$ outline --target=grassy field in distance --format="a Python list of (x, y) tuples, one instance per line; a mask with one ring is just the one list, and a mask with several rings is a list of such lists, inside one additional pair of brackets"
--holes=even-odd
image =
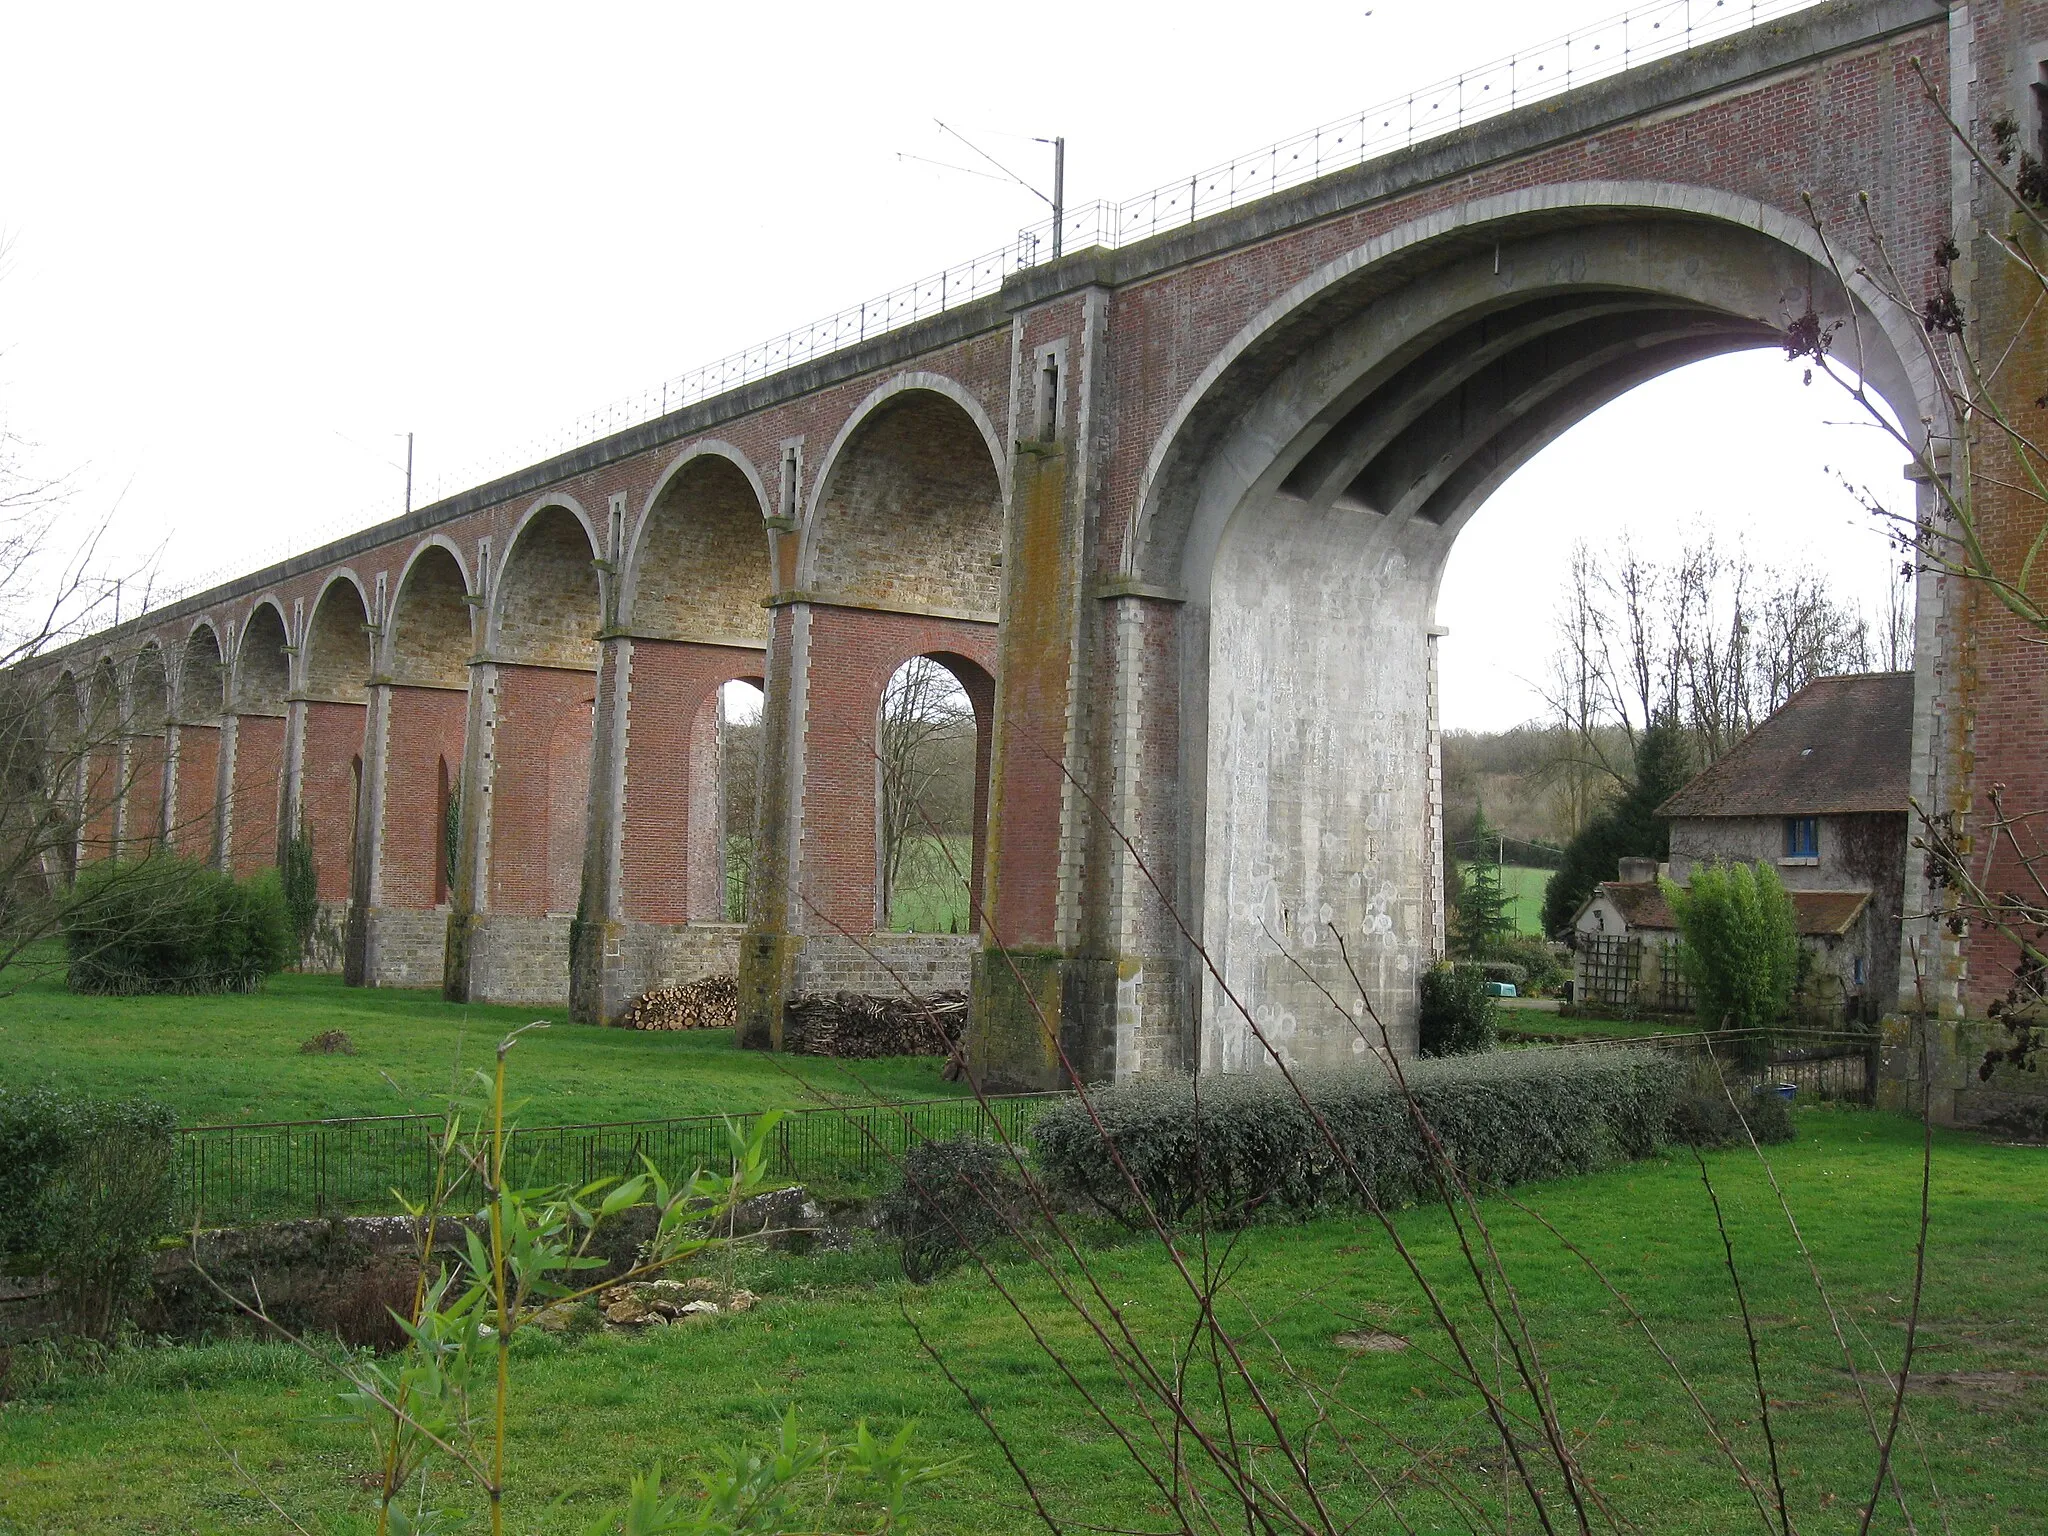
[[(1545, 888), (1553, 872), (1548, 869), (1503, 864), (1501, 871), (1503, 888), (1511, 897), (1510, 912), (1518, 931), (1525, 934), (1542, 936), (1541, 913)], [(1468, 870), (1473, 866), (1468, 862), (1461, 867)]]

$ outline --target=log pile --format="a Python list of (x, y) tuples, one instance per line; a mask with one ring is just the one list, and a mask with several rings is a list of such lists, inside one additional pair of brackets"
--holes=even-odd
[(872, 996), (847, 992), (799, 997), (788, 1004), (784, 1024), (783, 1048), (794, 1053), (843, 1058), (868, 1058), (911, 1055), (954, 1055), (967, 1022), (968, 1000), (964, 991), (940, 991), (922, 999)]
[(633, 1001), (620, 1021), (622, 1028), (657, 1031), (736, 1028), (737, 1018), (737, 984), (735, 976), (713, 975), (684, 985), (654, 988)]

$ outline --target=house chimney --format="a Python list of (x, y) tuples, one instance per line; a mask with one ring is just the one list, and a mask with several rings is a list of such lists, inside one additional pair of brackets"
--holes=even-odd
[(1619, 860), (1619, 882), (1626, 884), (1647, 884), (1656, 882), (1659, 874), (1659, 861), (1653, 857), (1624, 857)]

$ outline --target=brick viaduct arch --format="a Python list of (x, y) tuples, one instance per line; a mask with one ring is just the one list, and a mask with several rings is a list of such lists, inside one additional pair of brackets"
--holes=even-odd
[[(176, 684), (168, 729), (125, 732), (86, 772), (111, 781), (157, 752), (168, 777), (82, 819), (80, 854), (103, 855), (151, 824), (246, 871), (274, 861), (284, 831), (310, 818), (352, 981), (445, 987), (453, 997), (569, 1002), (580, 1019), (610, 1019), (644, 986), (738, 967), (746, 1040), (776, 1044), (783, 1000), (797, 990), (974, 984), (973, 1060), (996, 1085), (1051, 1081), (1060, 1049), (1088, 1076), (1252, 1060), (1244, 1031), (1177, 931), (1176, 915), (1209, 944), (1225, 980), (1302, 1061), (1348, 1056), (1354, 1035), (1273, 948), (1282, 937), (1327, 981), (1326, 920), (1345, 930), (1396, 1030), (1410, 1027), (1413, 975), (1439, 936), (1431, 622), (1444, 556), (1477, 505), (1540, 446), (1605, 399), (1695, 356), (1768, 343), (1808, 304), (1865, 348), (1858, 367), (1907, 422), (1933, 416), (1912, 321), (1831, 286), (1801, 203), (1808, 191), (1854, 271), (1863, 189), (1890, 250), (1915, 262), (1953, 233), (1964, 293), (1998, 267), (1969, 176), (1919, 89), (1918, 60), (1964, 120), (2033, 109), (2021, 16), (1927, 0), (1846, 0), (1613, 77), (1148, 239), (1013, 272), (999, 291), (711, 397), (149, 616), (51, 659), (77, 678), (84, 716), (129, 706), (134, 658), (151, 641)], [(987, 905), (978, 936), (876, 934), (874, 726), (887, 678), (911, 656), (940, 657), (974, 700), (986, 814), (973, 866)], [(2038, 689), (2009, 636), (1976, 628), (1969, 601), (1928, 576), (1921, 584), (1914, 788), (1965, 815), (1976, 779), (2038, 784)], [(736, 678), (764, 684), (756, 845), (744, 925), (727, 923), (717, 888), (719, 686)], [(1933, 934), (1951, 1012), (1977, 996), (1969, 942)], [(191, 708), (193, 650), (207, 634), (228, 676), (218, 715)], [(188, 827), (214, 752), (212, 829)]]
[(287, 721), (290, 694), (293, 644), (282, 604), (274, 594), (265, 593), (243, 612), (229, 682), (232, 715), (224, 736), (222, 777), (226, 791), (221, 840), (229, 867), (239, 874), (249, 874), (276, 863), (283, 835)]

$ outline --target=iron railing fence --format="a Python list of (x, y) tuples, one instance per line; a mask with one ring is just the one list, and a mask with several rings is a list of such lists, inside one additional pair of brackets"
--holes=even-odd
[[(1022, 229), (1014, 241), (608, 403), (560, 427), (450, 472), (421, 477), (413, 504), (427, 505), (558, 454), (996, 293), (1012, 273), (1088, 248), (1129, 245), (1269, 195), (1419, 144), (1662, 57), (1808, 10), (1819, 0), (1654, 0), (1529, 49), (1516, 52), (1119, 201), (1094, 201), (1061, 210), (1057, 242), (1052, 218)], [(337, 518), (266, 553), (248, 557), (158, 594), (157, 606), (381, 520), (377, 516)]]
[[(400, 1194), (416, 1202), (431, 1192), (444, 1120), (435, 1114), (183, 1128), (178, 1134), (178, 1208), (180, 1227), (398, 1211)], [(787, 1113), (771, 1133), (768, 1173), (776, 1179), (864, 1181), (887, 1171), (914, 1141), (971, 1136), (992, 1140), (1020, 1135), (1043, 1105), (1059, 1093), (804, 1109)], [(671, 1178), (725, 1165), (731, 1146), (728, 1129), (754, 1117), (701, 1116), (619, 1122), (519, 1127), (511, 1133), (507, 1156), (512, 1178), (524, 1186), (575, 1183), (639, 1172), (643, 1155)]]

